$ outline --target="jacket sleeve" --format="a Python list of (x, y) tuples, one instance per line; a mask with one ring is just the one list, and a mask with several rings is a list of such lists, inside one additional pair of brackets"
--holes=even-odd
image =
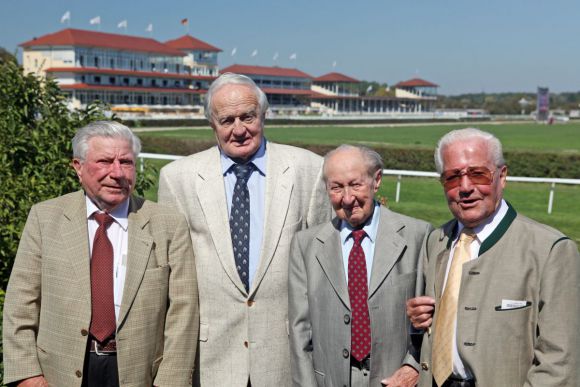
[(164, 341), (163, 358), (154, 381), (154, 386), (191, 386), (199, 331), (199, 310), (195, 260), (188, 227), (184, 218), (180, 216), (179, 222), (169, 243), (168, 259), (170, 270), (168, 293), (169, 305), (166, 314), (164, 333)]
[(576, 245), (570, 239), (560, 239), (553, 246), (541, 277), (540, 288), (540, 300), (536, 342), (534, 348), (534, 361), (532, 366), (528, 371), (525, 386), (577, 386), (580, 382), (579, 374), (580, 360), (580, 257)]
[(290, 252), (289, 265), (289, 292), (288, 296), (289, 304), (289, 333), (291, 356), (291, 370), (293, 385), (297, 387), (308, 387), (317, 385), (314, 372), (314, 368), (312, 354), (312, 330), (311, 325), (308, 299), (307, 274), (304, 262), (304, 256), (299, 241), (298, 234), (293, 240)]
[(3, 315), (3, 340), (4, 384), (10, 383), (42, 374), (42, 370), (37, 355), (36, 339), (39, 327), (39, 320), (41, 300), (42, 241), (41, 229), (36, 207), (32, 207), (22, 234), (9, 281), (6, 293)]
[(331, 220), (333, 212), (326, 191), (326, 186), (322, 176), (323, 171), (322, 168), (322, 162), (320, 162), (319, 169), (313, 184), (308, 210), (307, 219), (307, 227), (311, 227), (314, 225), (320, 224)]

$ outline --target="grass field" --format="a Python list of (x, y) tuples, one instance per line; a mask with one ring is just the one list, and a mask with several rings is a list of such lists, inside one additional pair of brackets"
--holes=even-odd
[[(453, 128), (465, 127), (466, 124), (448, 124), (444, 125), (363, 127), (266, 127), (266, 135), (270, 140), (283, 143), (324, 144), (359, 143), (370, 144), (374, 143), (434, 147), (436, 142), (444, 133)], [(519, 183), (509, 182), (504, 197), (513, 204), (517, 211), (541, 222), (557, 228), (580, 243), (580, 186), (557, 185), (553, 210), (552, 214), (547, 214), (548, 197), (550, 188), (549, 184)], [(476, 124), (479, 128), (497, 134), (506, 149), (547, 151), (580, 152), (580, 122), (548, 126), (530, 123), (520, 124)], [(444, 199), (441, 187), (437, 180), (428, 178), (403, 178), (400, 203), (395, 203), (396, 178), (392, 177), (385, 177), (379, 194), (388, 200), (388, 205), (395, 211), (426, 220), (437, 226), (449, 220), (451, 216)], [(160, 136), (206, 140), (214, 139), (210, 129), (193, 129), (191, 130), (172, 130), (141, 133), (140, 136)], [(145, 194), (150, 200), (156, 200), (157, 185)], [(165, 162), (149, 160), (156, 166), (160, 168)]]
[[(575, 122), (564, 124), (545, 125), (527, 122), (523, 123), (495, 124), (487, 123), (431, 125), (413, 126), (409, 125), (363, 126), (334, 126), (266, 127), (265, 132), (269, 140), (282, 143), (313, 144), (338, 145), (344, 143), (353, 143), (407, 146), (433, 148), (440, 137), (451, 129), (461, 128), (471, 125), (494, 134), (501, 140), (505, 150), (536, 150), (549, 151), (580, 152), (580, 122)], [(140, 133), (140, 136), (156, 136), (205, 140), (210, 140), (214, 138), (212, 131), (208, 128), (203, 129), (154, 131)]]

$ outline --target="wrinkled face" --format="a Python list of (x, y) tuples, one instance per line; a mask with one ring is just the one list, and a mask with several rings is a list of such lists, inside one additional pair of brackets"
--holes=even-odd
[(380, 185), (382, 175), (381, 171), (377, 171), (373, 177), (368, 176), (368, 169), (365, 161), (359, 150), (349, 150), (336, 153), (329, 158), (325, 165), (325, 173), (327, 184), (327, 192), (332, 205), (338, 217), (347, 222), (353, 227), (357, 227), (362, 225), (372, 216), (374, 208), (374, 196)]
[(136, 175), (135, 164), (135, 158), (130, 143), (122, 138), (94, 137), (88, 141), (88, 149), (85, 160), (73, 159), (73, 164), (80, 182), (86, 193), (100, 209), (110, 212), (130, 196), (133, 190)]
[[(458, 185), (447, 190), (444, 189), (449, 208), (455, 218), (462, 222), (465, 226), (473, 228), (480, 224), (492, 214), (500, 204), (505, 186), (507, 173), (507, 166), (498, 167), (495, 166), (487, 148), (486, 142), (480, 139), (459, 140), (443, 148), (442, 156), (444, 172), (455, 171), (461, 175)], [(477, 184), (470, 179), (467, 168), (484, 167), (491, 171), (492, 180), (490, 184)]]
[(220, 149), (233, 160), (244, 162), (249, 160), (260, 147), (263, 136), (264, 117), (260, 111), (258, 99), (251, 87), (243, 85), (229, 84), (219, 88), (212, 98), (212, 120), (211, 125), (214, 131)]

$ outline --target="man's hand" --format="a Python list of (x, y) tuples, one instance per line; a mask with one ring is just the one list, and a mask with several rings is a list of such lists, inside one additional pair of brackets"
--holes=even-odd
[(49, 385), (43, 375), (39, 375), (39, 376), (32, 377), (21, 381), (17, 384), (17, 387), (48, 387)]
[(424, 296), (413, 298), (408, 300), (406, 304), (406, 311), (409, 318), (414, 328), (419, 329), (426, 329), (431, 326), (433, 313), (434, 311), (435, 301), (432, 297)]
[(418, 379), (419, 374), (417, 370), (410, 366), (404, 365), (396, 371), (388, 378), (382, 380), (381, 383), (382, 385), (390, 387), (412, 387), (416, 386)]

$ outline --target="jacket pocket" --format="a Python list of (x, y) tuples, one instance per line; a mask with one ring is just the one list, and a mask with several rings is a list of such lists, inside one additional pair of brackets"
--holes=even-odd
[(318, 387), (322, 387), (325, 386), (325, 374), (317, 370), (314, 370), (316, 380)]

